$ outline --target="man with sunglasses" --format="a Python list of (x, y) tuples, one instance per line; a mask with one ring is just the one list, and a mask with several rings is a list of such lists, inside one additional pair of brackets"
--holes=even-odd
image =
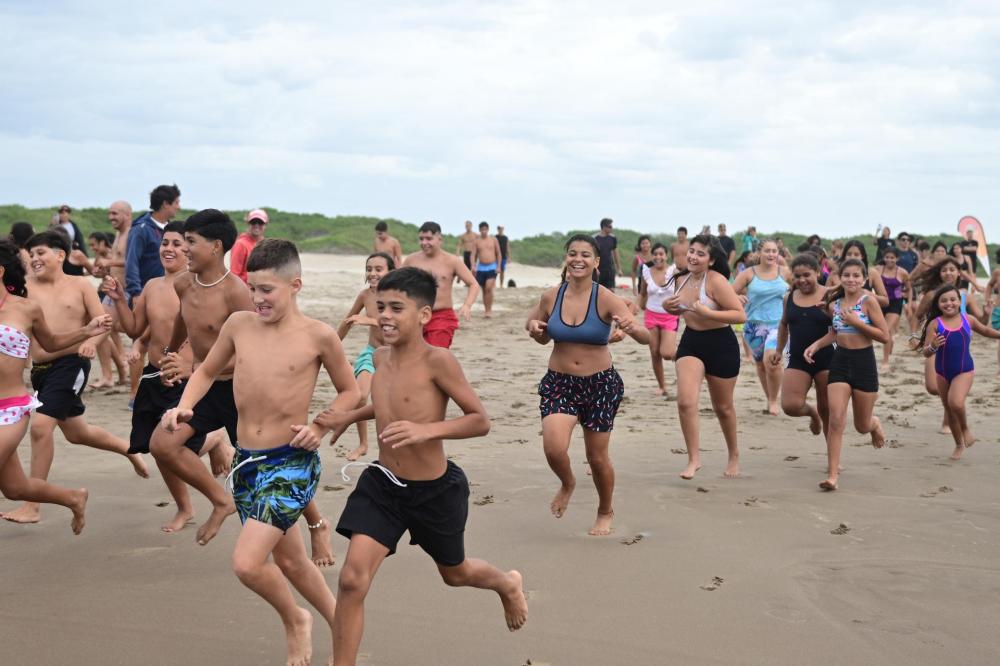
[(265, 237), (265, 228), (269, 221), (268, 213), (261, 209), (254, 209), (247, 214), (246, 221), (249, 229), (238, 237), (231, 251), (230, 260), (230, 271), (246, 283), (249, 279), (246, 268), (247, 260), (255, 245)]
[(901, 232), (897, 237), (897, 264), (909, 273), (913, 271), (919, 261), (919, 256), (911, 246), (913, 238), (906, 232)]

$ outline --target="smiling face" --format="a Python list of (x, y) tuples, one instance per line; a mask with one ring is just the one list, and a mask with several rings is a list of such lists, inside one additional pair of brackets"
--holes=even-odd
[(898, 258), (895, 252), (886, 252), (883, 254), (883, 258), (884, 264), (886, 269), (890, 270), (894, 270), (896, 267)]
[(778, 261), (779, 251), (777, 243), (773, 241), (769, 240), (763, 242), (760, 248), (760, 259), (761, 263), (767, 266), (772, 266), (776, 265)]
[(863, 270), (859, 267), (854, 265), (844, 267), (840, 274), (841, 282), (844, 288), (846, 294), (854, 295), (862, 289), (865, 279)]
[(649, 253), (652, 244), (650, 240), (645, 238), (640, 241), (639, 245), (639, 249), (640, 253), (645, 254)]
[(125, 207), (116, 202), (115, 204), (112, 204), (108, 211), (108, 219), (112, 227), (117, 231), (121, 231), (124, 226), (130, 221), (130, 212), (124, 208)]
[(196, 274), (207, 270), (220, 261), (221, 242), (208, 239), (193, 231), (187, 231), (184, 235), (186, 243), (185, 251), (188, 261), (188, 267), (190, 271)]
[(960, 313), (961, 305), (961, 298), (959, 293), (955, 290), (949, 290), (940, 296), (937, 302), (939, 308), (944, 315), (949, 316), (954, 316)]
[(288, 311), (295, 295), (301, 288), (301, 278), (297, 277), (290, 279), (277, 271), (268, 269), (248, 273), (248, 285), (257, 315), (264, 321), (273, 323), (283, 318)]
[(186, 242), (182, 234), (174, 231), (171, 231), (164, 234), (159, 247), (159, 255), (161, 263), (167, 273), (176, 273), (187, 268), (188, 263), (186, 251)]
[(87, 242), (90, 250), (93, 256), (98, 257), (102, 256), (108, 252), (109, 248), (104, 242), (99, 240), (96, 238), (89, 238)]
[(377, 292), (376, 299), (376, 305), (378, 312), (378, 321), (385, 343), (391, 345), (420, 336), (424, 325), (429, 322), (432, 315), (432, 309), (430, 305), (420, 305), (405, 293), (397, 290), (386, 290)]
[(255, 219), (248, 222), (248, 232), (251, 237), (258, 241), (264, 237), (265, 233), (266, 224), (263, 220)]
[(953, 285), (957, 283), (959, 276), (959, 270), (954, 264), (949, 261), (942, 266), (939, 270), (939, 276), (943, 284), (948, 284)]
[(703, 275), (710, 268), (711, 262), (710, 252), (708, 247), (699, 243), (691, 243), (688, 249), (687, 256), (687, 266), (690, 272), (695, 275)]
[(576, 241), (570, 244), (565, 256), (565, 264), (567, 268), (567, 277), (582, 279), (590, 279), (594, 270), (599, 266), (599, 259), (590, 243), (583, 241)]
[(366, 261), (365, 270), (366, 281), (373, 290), (376, 287), (383, 276), (389, 272), (388, 263), (384, 257), (371, 257)]
[(658, 247), (652, 253), (652, 257), (654, 265), (658, 268), (662, 268), (666, 265), (667, 259), (667, 254), (666, 249), (662, 247)]
[(32, 248), (29, 253), (30, 261), (30, 267), (36, 277), (55, 276), (62, 272), (62, 265), (66, 254), (61, 250), (42, 245), (39, 245)]
[[(441, 235), (430, 231), (426, 231), (418, 233), (418, 240), (421, 250), (424, 254), (429, 256), (435, 254), (441, 246)], [(471, 224), (469, 228), (471, 231)]]
[(805, 294), (811, 294), (815, 292), (818, 283), (817, 281), (818, 277), (815, 271), (810, 266), (796, 266), (793, 272), (794, 285), (796, 289)]

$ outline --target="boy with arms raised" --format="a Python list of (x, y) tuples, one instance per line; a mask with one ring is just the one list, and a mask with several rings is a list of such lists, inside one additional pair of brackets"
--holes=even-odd
[[(315, 421), (335, 430), (334, 440), (354, 421), (375, 418), (381, 458), (361, 474), (338, 523), (337, 531), (351, 540), (340, 577), (334, 637), (334, 665), (354, 665), (362, 637), (364, 620), (364, 600), (382, 560), (393, 553), (404, 531), (433, 558), (444, 581), (450, 586), (469, 586), (496, 591), (501, 599), (509, 630), (518, 630), (527, 620), (527, 606), (522, 587), (522, 576), (515, 570), (504, 572), (482, 560), (465, 558), (464, 529), (468, 511), (469, 484), (463, 471), (444, 456), (443, 440), (484, 436), (490, 429), (489, 417), (451, 352), (431, 346), (421, 337), (422, 327), (430, 320), (438, 286), (435, 276), (421, 269), (405, 267), (384, 275), (377, 287), (378, 318), (386, 346), (375, 351), (371, 404), (342, 415), (326, 410)], [(448, 401), (452, 399), (465, 414), (455, 419), (445, 419)]]
[(335, 600), (318, 569), (309, 560), (300, 534), (293, 528), (317, 490), (321, 467), (317, 448), (329, 429), (309, 420), (308, 413), (320, 366), (325, 367), (338, 393), (328, 411), (333, 414), (358, 404), (360, 393), (336, 332), (324, 323), (302, 316), (295, 299), (302, 286), (300, 261), (294, 245), (286, 240), (266, 239), (255, 247), (246, 264), (255, 312), (236, 312), (227, 319), (208, 355), (189, 380), (178, 406), (164, 414), (163, 425), (171, 433), (196, 418), (196, 405), (215, 388), (220, 373), (232, 372), (234, 396), (239, 417), (237, 451), (231, 476), (234, 502), (244, 524), (233, 554), (233, 569), (241, 581), (271, 604), (280, 615), (286, 631), (289, 664), (308, 664), (311, 657), (311, 613), (297, 605), (288, 586), (289, 581), (333, 627)]
[[(46, 480), (54, 458), (54, 432), (57, 425), (70, 443), (81, 444), (127, 456), (137, 475), (148, 479), (147, 466), (139, 455), (129, 455), (127, 442), (103, 429), (89, 424), (83, 416), (86, 409), (80, 397), (87, 384), (91, 361), (96, 353), (96, 346), (107, 336), (106, 332), (83, 342), (50, 352), (37, 345), (31, 347), (32, 362), (31, 382), (41, 406), (37, 408), (30, 424), (32, 450), (30, 472), (32, 478)], [(28, 299), (40, 306), (50, 327), (56, 330), (74, 330), (105, 314), (95, 290), (87, 278), (66, 275), (63, 270), (64, 260), (70, 249), (66, 235), (58, 230), (51, 229), (32, 236), (25, 245), (30, 255), (30, 268), (35, 278), (28, 283)], [(29, 502), (3, 516), (7, 520), (20, 523), (37, 523), (40, 519), (40, 507), (37, 503)]]
[[(232, 313), (253, 310), (253, 305), (247, 285), (225, 268), (224, 256), (234, 244), (237, 234), (236, 226), (225, 213), (214, 209), (207, 209), (194, 214), (185, 222), (184, 231), (189, 271), (175, 278), (173, 285), (180, 303), (169, 345), (162, 350), (161, 379), (170, 384), (180, 382), (202, 363), (215, 342), (224, 323)], [(185, 444), (196, 435), (206, 435), (220, 428), (225, 428), (232, 443), (237, 443), (237, 411), (233, 395), (232, 368), (224, 368), (205, 395), (194, 408), (194, 417), (172, 432), (157, 428), (150, 442), (151, 453), (174, 474), (206, 496), (213, 505), (212, 513), (196, 534), (196, 541), (203, 546), (214, 537), (224, 520), (236, 510), (231, 498), (215, 481), (209, 471)], [(318, 507), (312, 504), (306, 514), (317, 564), (321, 566), (332, 564), (328, 527), (321, 517)], [(177, 352), (187, 339), (194, 363), (186, 361)]]

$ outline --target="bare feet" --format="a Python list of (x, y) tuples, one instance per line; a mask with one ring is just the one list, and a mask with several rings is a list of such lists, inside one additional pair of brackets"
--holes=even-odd
[(939, 434), (951, 434), (951, 430), (950, 426), (947, 422), (943, 422), (941, 426), (938, 431)]
[(972, 434), (970, 430), (966, 429), (963, 434), (963, 438), (964, 442), (966, 448), (970, 448), (978, 441), (976, 437)]
[(820, 483), (819, 486), (822, 490), (827, 491), (833, 491), (837, 490), (838, 484), (838, 478), (835, 476), (831, 476), (826, 480)]
[(26, 503), (10, 512), (0, 514), (3, 519), (12, 522), (22, 524), (34, 524), (40, 522), (40, 512), (39, 505), (31, 503)]
[(89, 384), (89, 388), (96, 390), (100, 390), (104, 389), (111, 388), (115, 385), (113, 379), (114, 378), (102, 378)]
[(225, 441), (221, 441), (208, 452), (212, 473), (214, 477), (222, 477), (228, 475), (231, 469), (233, 458), (235, 454), (235, 448), (229, 443)]
[(966, 446), (961, 445), (957, 445), (953, 453), (950, 457), (951, 460), (958, 460), (961, 458)]
[(360, 445), (353, 450), (347, 454), (346, 459), (349, 461), (355, 461), (362, 457), (366, 455), (368, 450), (367, 444), (363, 444), (365, 445)]
[(188, 525), (193, 524), (194, 512), (178, 510), (172, 520), (162, 525), (160, 530), (166, 533), (174, 533), (183, 529)]
[(499, 592), (504, 610), (507, 627), (511, 632), (519, 630), (526, 622), (528, 615), (528, 605), (523, 590), (523, 577), (518, 571), (512, 570), (507, 573), (510, 585), (503, 591)]
[(323, 567), (332, 566), (335, 562), (334, 556), (331, 543), (331, 530), (329, 524), (325, 519), (321, 519), (317, 527), (308, 526), (311, 542), (312, 561), (319, 567)]
[(877, 449), (883, 448), (885, 444), (885, 437), (879, 418), (872, 416), (873, 428), (870, 433), (873, 447)]
[(730, 479), (739, 477), (740, 475), (739, 461), (738, 457), (730, 457), (724, 472), (724, 477)]
[(810, 411), (810, 422), (809, 427), (812, 434), (819, 435), (822, 431), (822, 422), (817, 409), (811, 405), (809, 405)]
[(689, 461), (688, 465), (685, 469), (680, 475), (681, 479), (689, 480), (693, 479), (697, 471), (701, 469), (700, 461)]
[(767, 413), (773, 416), (779, 416), (781, 413), (780, 403), (779, 405), (776, 401), (775, 403), (770, 403), (767, 410), (766, 409)]
[(612, 530), (612, 522), (614, 515), (613, 510), (608, 513), (604, 513), (598, 512), (594, 525), (587, 533), (592, 536), (606, 536), (610, 534)]
[(88, 490), (84, 489), (80, 489), (71, 492), (74, 496), (73, 504), (69, 506), (73, 514), (71, 525), (71, 529), (75, 535), (81, 534), (85, 526), (85, 512), (89, 494)]
[(142, 478), (150, 479), (148, 468), (141, 454), (127, 454), (126, 456), (133, 467), (136, 474)]
[(660, 387), (661, 388), (654, 389), (651, 393), (655, 396), (661, 396), (666, 395), (666, 391), (664, 388)]
[(564, 514), (568, 507), (569, 502), (575, 488), (575, 483), (568, 486), (564, 485), (559, 489), (551, 503), (550, 508), (553, 515), (557, 518), (561, 518)]
[(196, 536), (196, 540), (199, 545), (206, 545), (218, 532), (226, 518), (236, 511), (235, 506), (231, 498), (226, 505), (214, 507), (208, 519), (198, 530)]
[(311, 663), (312, 651), (312, 645), (311, 632), (313, 621), (311, 613), (303, 608), (298, 608), (296, 621), (285, 626), (288, 657), (285, 666), (307, 666)]

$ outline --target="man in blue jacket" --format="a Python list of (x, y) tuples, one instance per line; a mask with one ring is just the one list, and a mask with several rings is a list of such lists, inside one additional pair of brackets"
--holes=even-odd
[(146, 213), (134, 221), (128, 236), (125, 264), (126, 290), (130, 300), (139, 295), (146, 283), (152, 278), (163, 276), (164, 272), (159, 256), (159, 249), (165, 225), (176, 215), (180, 208), (180, 191), (176, 185), (160, 185), (150, 193), (150, 212)]

